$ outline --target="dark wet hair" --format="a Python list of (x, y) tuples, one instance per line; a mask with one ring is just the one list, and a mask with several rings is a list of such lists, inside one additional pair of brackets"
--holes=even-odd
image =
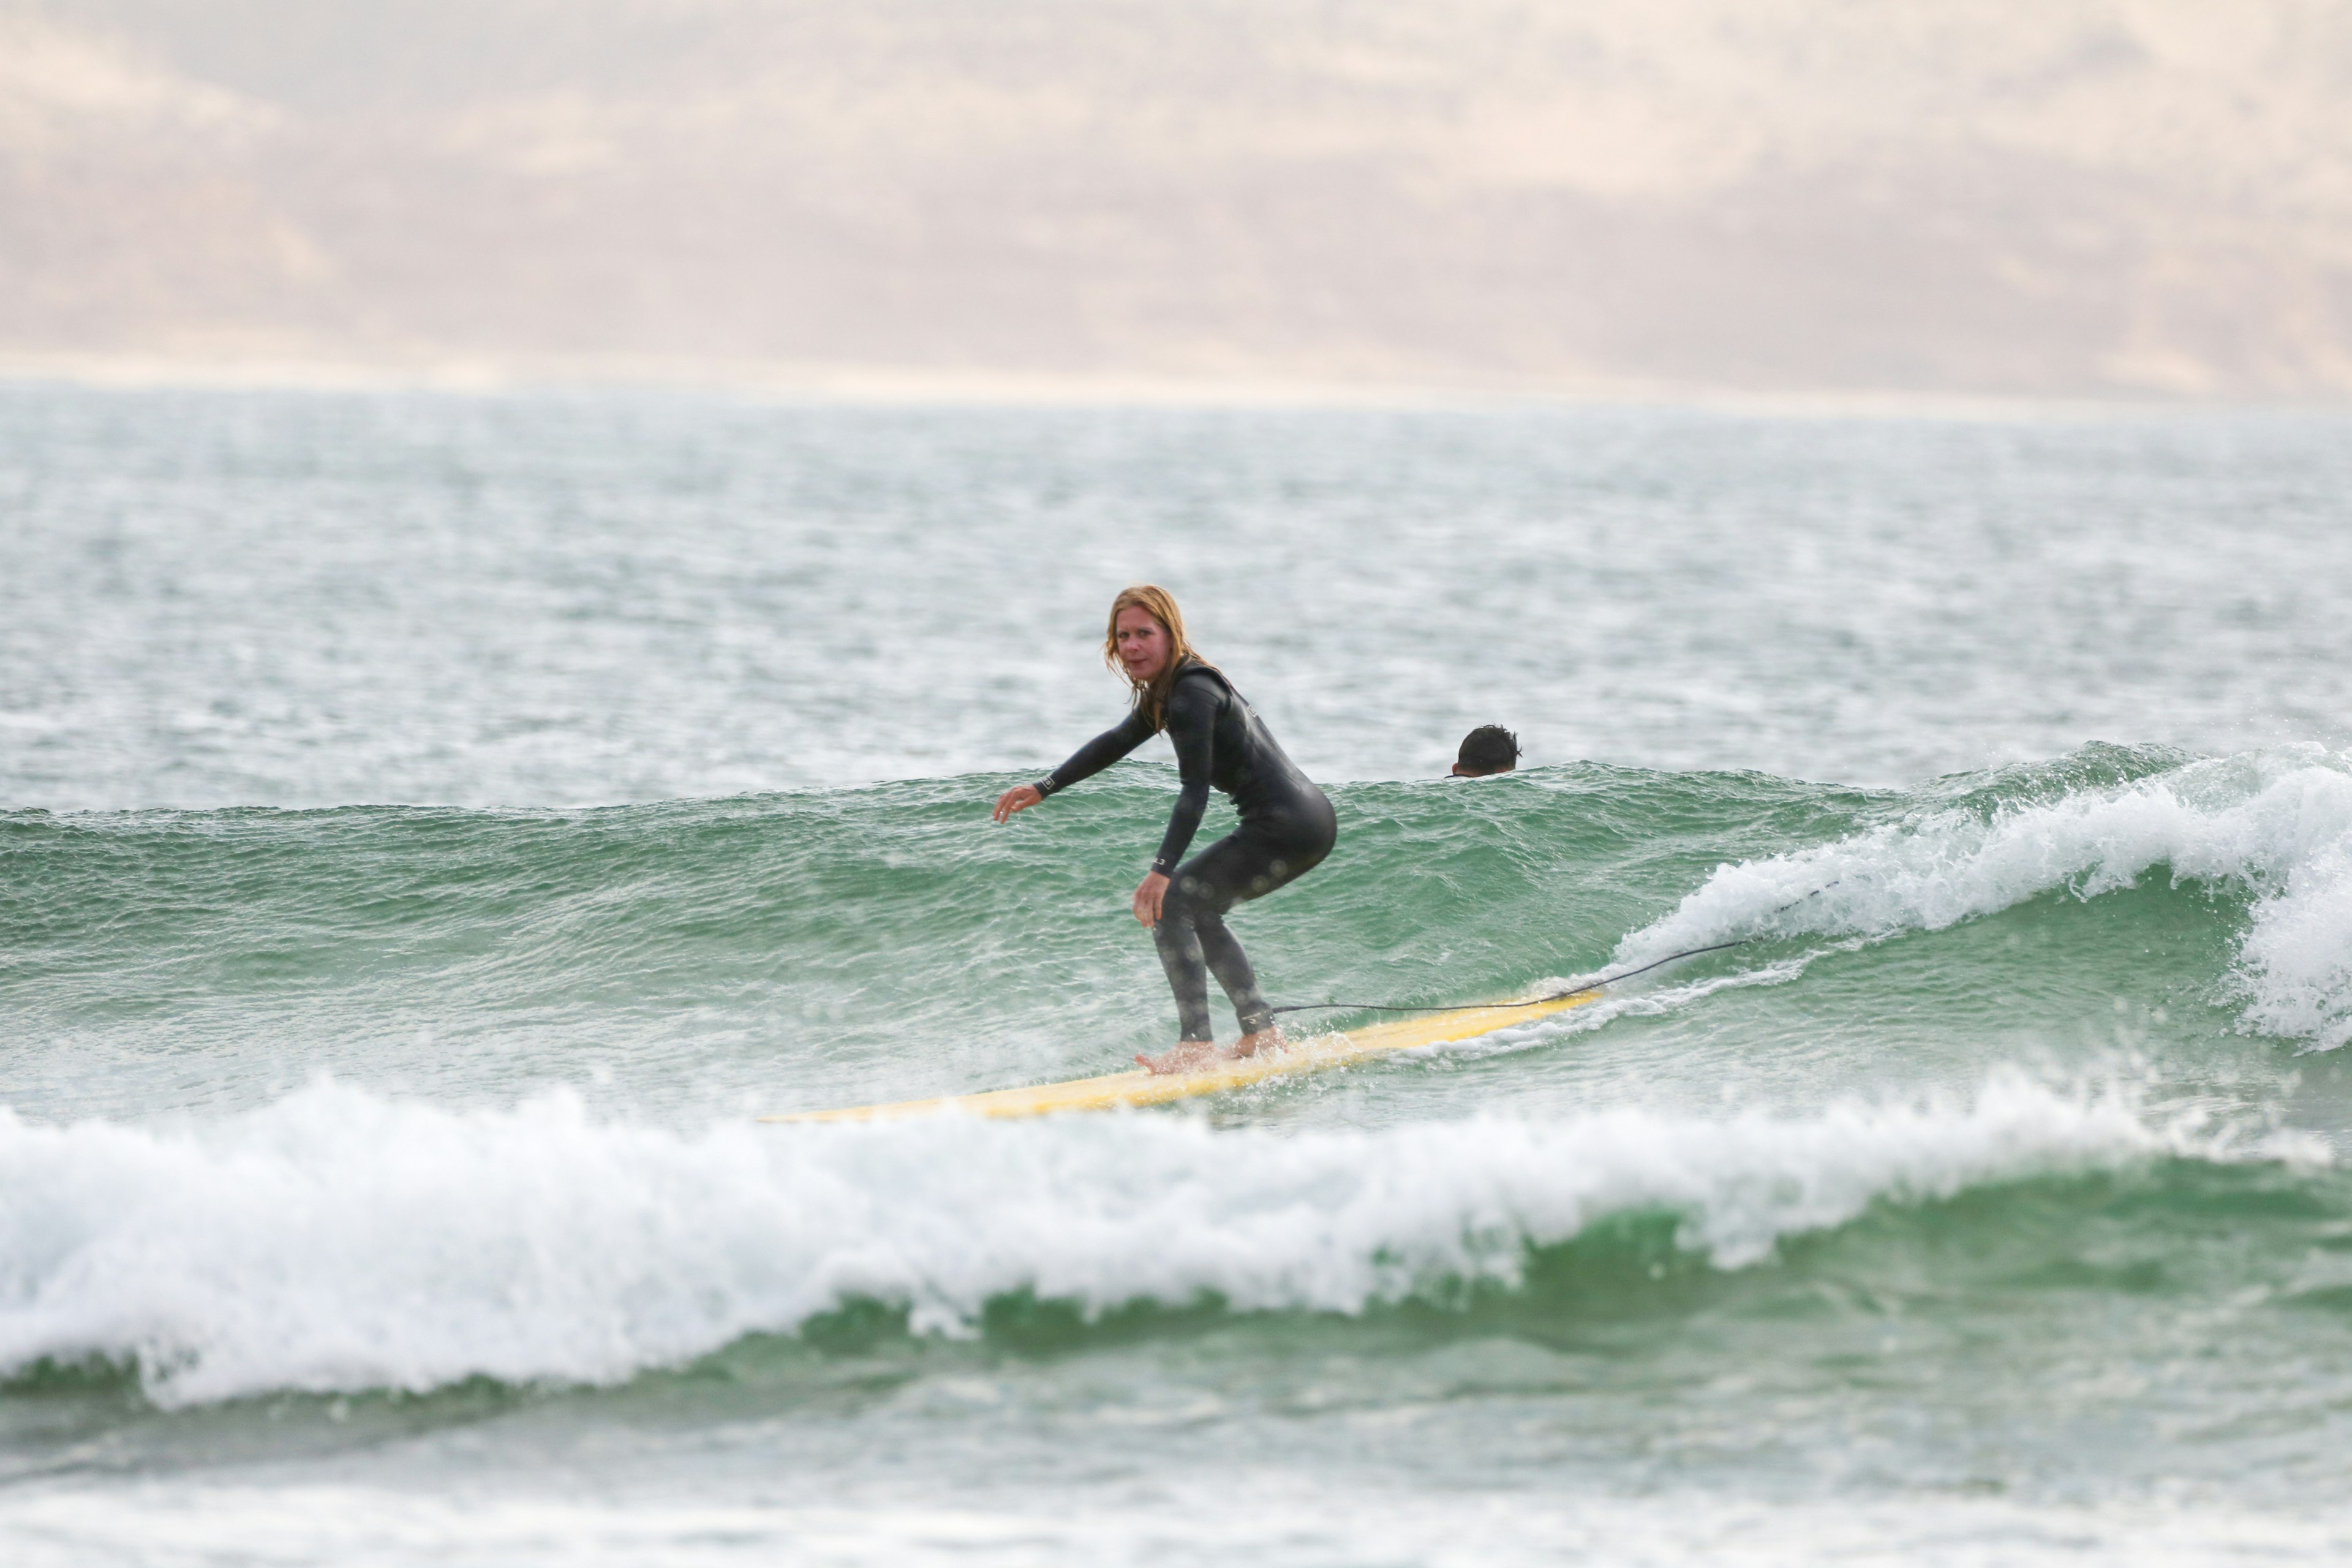
[(1461, 742), (1456, 766), (1465, 772), (1496, 773), (1512, 770), (1521, 753), (1516, 735), (1500, 725), (1485, 725), (1471, 731)]

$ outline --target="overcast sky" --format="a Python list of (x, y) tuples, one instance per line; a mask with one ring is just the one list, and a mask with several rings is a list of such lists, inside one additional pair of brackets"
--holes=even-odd
[(1447, 0), (0, 0), (0, 368), (373, 368), (396, 374), (664, 378), (848, 385), (1270, 388), (2327, 397), (2352, 390), (2352, 5), (2289, 0), (1654, 0), (1537, 5)]

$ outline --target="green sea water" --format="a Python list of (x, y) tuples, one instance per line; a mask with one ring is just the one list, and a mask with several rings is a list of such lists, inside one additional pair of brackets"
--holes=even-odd
[[(1090, 1075), (1171, 1038), (1172, 1007), (1127, 899), (1172, 799), (1173, 769), (1147, 755), (997, 827), (987, 805), (1035, 769), (1003, 763), (591, 803), (474, 798), (521, 772), (417, 735), (382, 643), (316, 643), (320, 669), (264, 656), (211, 726), (181, 723), (181, 667), (120, 687), (121, 664), (48, 647), (52, 686), (21, 685), (0, 874), (0, 1542), (20, 1562), (1184, 1563), (2333, 1561), (2352, 1540), (2345, 1428), (2352, 1419), (2352, 763), (2294, 710), (2324, 696), (2294, 595), (2347, 568), (2322, 550), (2266, 588), (2242, 559), (2216, 572), (2258, 605), (2221, 679), (2282, 693), (2239, 745), (2168, 725), (2002, 761), (2025, 731), (1978, 731), (1983, 766), (1843, 784), (1676, 760), (1628, 730), (1614, 761), (1557, 758), (1475, 783), (1328, 764), (1340, 847), (1317, 873), (1233, 918), (1276, 1002), (1476, 1002), (1730, 944), (1648, 971), (1589, 1008), (1454, 1045), (1151, 1111), (1022, 1122), (762, 1127), (754, 1116)], [(1990, 435), (1736, 425), (1706, 438), (1777, 454), (1748, 481), (1801, 518), (1814, 490), (1769, 475), (1861, 449), (1851, 503), (1900, 535), (1902, 477)], [(315, 426), (385, 421), (383, 409), (226, 405), (237, 460), (120, 494), (138, 515), (268, 466), (352, 460)], [(936, 416), (929, 468), (1031, 476), (1036, 427)], [(568, 604), (594, 638), (628, 624), (516, 545), (500, 594), (560, 642)], [(474, 778), (436, 803), (341, 801), (320, 726), (404, 777)], [(1440, 472), (1452, 442), (1641, 447), (1643, 426), (1411, 426)], [(103, 488), (19, 458), (18, 535), (47, 549)], [(2247, 447), (2336, 460), (2309, 433), (2194, 429), (2168, 450), (2214, 492)], [(1817, 677), (1927, 749), (1913, 676), (1854, 658)], [(1292, 710), (1302, 756), (1351, 754), (1344, 681)], [(923, 705), (807, 646), (800, 668), (833, 704)], [(2029, 594), (2000, 681), (2043, 681), (2081, 650), (2040, 632)], [(677, 448), (651, 438), (600, 505), (667, 505)], [(1330, 568), (1353, 616), (1416, 556), (1392, 541)], [(1671, 475), (1694, 427), (1656, 416), (1661, 550), (1693, 515)], [(1085, 733), (1038, 732), (1063, 697), (1006, 696), (1027, 727), (1003, 742), (1048, 762)], [(1240, 442), (1228, 479), (1278, 514), (1283, 464)], [(1476, 667), (1475, 639), (1403, 617), (1391, 642)], [(423, 403), (400, 416), (462, 456), (477, 413)], [(2106, 452), (2158, 437), (2033, 428), (2001, 438)], [(1117, 716), (1079, 632), (1066, 700)], [(512, 627), (478, 648), (484, 693), (512, 689)], [(1143, 419), (1113, 454), (1223, 439)], [(380, 551), (393, 601), (424, 594), (397, 529)], [(453, 502), (432, 473), (384, 484), (422, 517)], [(1969, 505), (2030, 515), (2038, 488), (1982, 481)], [(604, 410), (493, 409), (538, 437)], [(875, 483), (908, 453), (907, 426), (877, 415)], [(228, 735), (260, 782), (243, 803), (211, 750)], [(1867, 551), (1845, 564), (1856, 598), (1901, 576)], [(1799, 750), (1812, 720), (1759, 710), (1757, 731)], [(1346, 1029), (1374, 1016), (1340, 1005), (1297, 1026)], [(1532, 552), (1538, 522), (1503, 520), (1496, 538)], [(685, 580), (651, 566), (640, 608)], [(111, 406), (59, 393), (56, 421)]]

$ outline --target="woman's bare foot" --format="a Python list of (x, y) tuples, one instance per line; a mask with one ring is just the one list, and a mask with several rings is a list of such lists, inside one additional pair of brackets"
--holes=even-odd
[(1233, 1058), (1240, 1058), (1251, 1057), (1262, 1051), (1278, 1050), (1289, 1044), (1277, 1026), (1270, 1026), (1265, 1029), (1244, 1036), (1229, 1055)]
[(1200, 1070), (1220, 1061), (1245, 1058), (1265, 1051), (1283, 1049), (1289, 1043), (1276, 1026), (1244, 1037), (1233, 1048), (1222, 1050), (1212, 1041), (1185, 1041), (1158, 1057), (1138, 1054), (1133, 1059), (1153, 1074), (1179, 1074)]
[(1221, 1055), (1213, 1040), (1181, 1041), (1174, 1047), (1157, 1056), (1137, 1054), (1133, 1059), (1153, 1074), (1175, 1074), (1197, 1070), (1219, 1059)]

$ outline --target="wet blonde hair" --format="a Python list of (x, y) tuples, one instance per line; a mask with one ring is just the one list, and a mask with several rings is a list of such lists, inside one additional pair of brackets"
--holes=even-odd
[[(1178, 677), (1186, 664), (1204, 664), (1188, 643), (1181, 612), (1171, 595), (1160, 586), (1146, 584), (1125, 587), (1114, 599), (1108, 616), (1103, 656), (1108, 666), (1133, 686), (1134, 706), (1152, 725), (1155, 731), (1164, 728), (1164, 706)], [(1137, 681), (1129, 676), (1118, 655), (1117, 641), (1118, 614), (1130, 607), (1141, 608), (1161, 626), (1171, 640), (1171, 656), (1162, 669), (1149, 681)]]

